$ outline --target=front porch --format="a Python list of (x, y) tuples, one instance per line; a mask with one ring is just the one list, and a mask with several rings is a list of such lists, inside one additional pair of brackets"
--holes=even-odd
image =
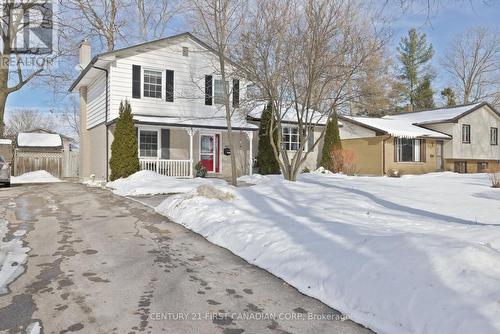
[(193, 178), (195, 174), (194, 166), (200, 161), (206, 168), (209, 177), (227, 177), (230, 173), (230, 154), (236, 154), (238, 175), (252, 174), (253, 162), (253, 130), (233, 130), (233, 138), (235, 142), (236, 152), (229, 152), (228, 135), (227, 130), (218, 128), (186, 127), (144, 124), (137, 123), (136, 126), (137, 132), (139, 161), (141, 170), (150, 170), (162, 175), (183, 178)]

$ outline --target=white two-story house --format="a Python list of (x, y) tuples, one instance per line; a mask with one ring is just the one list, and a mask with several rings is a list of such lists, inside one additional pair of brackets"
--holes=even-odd
[(252, 139), (258, 127), (247, 122), (239, 110), (246, 93), (246, 83), (239, 77), (229, 61), (226, 69), (233, 111), (232, 124), (235, 152), (229, 152), (227, 125), (223, 104), (224, 90), (220, 75), (218, 57), (210, 47), (188, 32), (177, 35), (97, 55), (92, 58), (90, 45), (84, 41), (80, 47), (80, 74), (70, 88), (70, 92), (78, 92), (80, 96), (80, 175), (84, 180), (92, 175), (98, 180), (107, 180), (110, 173), (109, 164), (115, 123), (119, 114), (120, 102), (127, 99), (130, 103), (136, 126), (141, 169), (153, 170), (165, 175), (181, 177), (193, 177), (194, 165), (200, 161), (212, 176), (228, 177), (230, 170), (230, 154), (236, 154), (239, 175), (251, 173), (253, 157)]

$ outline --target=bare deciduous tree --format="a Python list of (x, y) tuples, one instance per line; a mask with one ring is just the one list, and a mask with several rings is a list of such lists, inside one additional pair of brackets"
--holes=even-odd
[(20, 132), (30, 131), (36, 129), (42, 129), (52, 131), (55, 129), (55, 122), (53, 114), (31, 109), (20, 109), (16, 110), (12, 110), (6, 119), (6, 127), (5, 131), (7, 136), (14, 136)]
[(139, 39), (143, 41), (164, 37), (167, 27), (174, 18), (179, 16), (185, 10), (187, 6), (185, 2), (181, 0), (132, 0), (134, 1), (138, 16), (137, 24), (139, 29)]
[(231, 151), (231, 184), (237, 186), (237, 169), (233, 134), (232, 127), (232, 118), (235, 110), (231, 105), (230, 100), (231, 90), (229, 86), (229, 78), (233, 78), (238, 75), (235, 66), (228, 61), (231, 57), (231, 49), (234, 44), (234, 40), (238, 38), (238, 29), (242, 26), (245, 10), (246, 0), (192, 0), (192, 3), (197, 24), (196, 29), (196, 33), (202, 37), (215, 51), (218, 57), (218, 62), (213, 69), (216, 74), (218, 74), (223, 84), (224, 100), (223, 106), (225, 111), (229, 147)]
[(454, 87), (459, 99), (465, 104), (484, 100), (488, 100), (495, 104), (500, 103), (500, 34), (496, 31), (483, 27), (474, 27), (459, 35), (455, 38), (448, 50), (442, 62), (442, 65), (450, 75), (455, 84)]
[(4, 130), (4, 116), (8, 96), (13, 93), (20, 90), (29, 82), (44, 71), (44, 66), (38, 66), (29, 70), (25, 69), (24, 63), (15, 49), (16, 40), (19, 35), (23, 33), (23, 29), (28, 29), (33, 25), (46, 24), (47, 17), (43, 17), (41, 23), (37, 20), (25, 21), (25, 13), (31, 10), (38, 10), (43, 13), (46, 9), (47, 3), (31, 0), (27, 0), (22, 2), (4, 1), (0, 5), (3, 12), (1, 19), (1, 36), (2, 42), (0, 72), (0, 137), (2, 137)]
[[(380, 50), (384, 41), (374, 30), (358, 2), (346, 0), (325, 1), (263, 0), (257, 1), (253, 20), (248, 24), (242, 43), (241, 62), (251, 80), (259, 89), (264, 99), (273, 105), (273, 115), (270, 128), (271, 137), (274, 131), (278, 132), (278, 143), (270, 142), (285, 179), (294, 181), (308, 156), (324, 137), (326, 127), (321, 125), (319, 138), (309, 139), (320, 124), (328, 119), (335, 113), (345, 109), (353, 97), (350, 85), (361, 73), (363, 65), (372, 53)], [(298, 147), (291, 148), (283, 144), (282, 135), (285, 121), (297, 121)]]

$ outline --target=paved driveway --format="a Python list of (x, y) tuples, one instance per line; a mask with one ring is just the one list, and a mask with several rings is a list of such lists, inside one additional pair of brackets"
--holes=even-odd
[[(329, 320), (324, 318), (338, 318), (338, 313), (315, 299), (307, 297), (269, 273), (247, 263), (228, 251), (210, 243), (200, 236), (166, 219), (140, 203), (113, 195), (109, 191), (71, 183), (27, 185), (0, 190), (0, 217), (9, 222), (6, 240), (16, 237), (13, 233), (20, 228), (29, 231), (22, 237), (25, 245), (31, 248), (25, 270), (9, 287), (9, 293), (0, 296), (0, 331), (11, 333), (24, 333), (29, 325), (39, 321), (44, 333), (162, 333), (368, 333), (366, 329), (350, 321)], [(316, 320), (304, 320), (313, 316), (320, 318)]]

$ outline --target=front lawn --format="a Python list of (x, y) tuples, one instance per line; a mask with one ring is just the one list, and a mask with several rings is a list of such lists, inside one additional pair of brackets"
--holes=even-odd
[(377, 177), (353, 177), (312, 173), (302, 175), (297, 182), (284, 182), (280, 176), (245, 178), (259, 184), (244, 188), (235, 188), (217, 183), (216, 188), (233, 196), (206, 196), (206, 191), (193, 190), (168, 198), (156, 208), (158, 212), (201, 234), (212, 242), (228, 249), (250, 262), (277, 275), (306, 294), (317, 298), (348, 315), (352, 319), (376, 331), (388, 333), (496, 333), (500, 331), (500, 189), (490, 188), (487, 176), (482, 174), (470, 175), (443, 173), (397, 178)]

